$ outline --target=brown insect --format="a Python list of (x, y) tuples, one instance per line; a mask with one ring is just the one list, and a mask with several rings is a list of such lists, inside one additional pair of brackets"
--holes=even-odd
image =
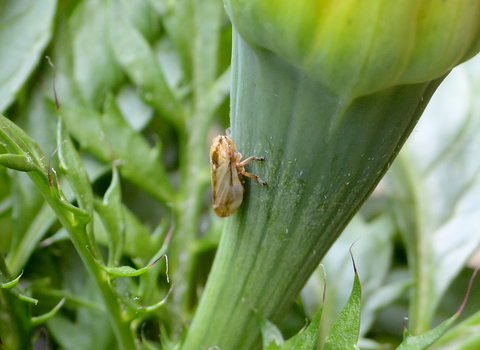
[(243, 176), (249, 177), (256, 180), (263, 186), (268, 184), (255, 175), (245, 171), (244, 166), (254, 160), (263, 161), (265, 157), (258, 157), (250, 156), (241, 162), (242, 155), (237, 151), (233, 142), (229, 134), (229, 130), (227, 130), (227, 136), (218, 136), (213, 139), (210, 151), (210, 157), (211, 175), (213, 198), (213, 208), (216, 214), (221, 217), (225, 217), (234, 213), (240, 206), (243, 200), (244, 192), (244, 187)]

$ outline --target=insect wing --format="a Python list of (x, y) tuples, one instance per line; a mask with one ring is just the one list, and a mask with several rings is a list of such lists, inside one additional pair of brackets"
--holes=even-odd
[(243, 185), (240, 180), (237, 173), (236, 168), (234, 163), (230, 161), (224, 161), (216, 169), (212, 171), (213, 205), (213, 208), (216, 214), (221, 217), (225, 217), (234, 213), (239, 207), (243, 201), (244, 189)]
[(240, 180), (236, 166), (236, 161), (238, 154), (235, 150), (234, 142), (227, 136), (218, 136), (213, 140), (210, 152), (211, 174), (213, 198), (213, 209), (218, 216), (223, 217), (229, 216), (235, 212), (241, 204), (243, 200), (244, 189), (243, 184)]

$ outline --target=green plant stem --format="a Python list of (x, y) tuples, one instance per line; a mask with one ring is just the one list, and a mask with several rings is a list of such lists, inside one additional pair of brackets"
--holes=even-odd
[[(438, 302), (437, 298), (433, 298), (429, 291), (432, 290), (432, 273), (429, 267), (433, 258), (428, 247), (431, 243), (425, 240), (425, 235), (420, 231), (422, 228), (421, 219), (427, 215), (423, 212), (422, 205), (422, 200), (415, 195), (422, 193), (419, 180), (413, 172), (410, 166), (401, 156), (395, 163), (391, 170), (395, 172), (395, 177), (388, 177), (386, 183), (392, 190), (394, 187), (397, 194), (395, 201), (403, 203), (402, 212), (396, 213), (398, 217), (405, 218), (401, 220), (402, 232), (409, 233), (401, 235), (407, 248), (408, 261), (415, 282), (410, 292), (409, 315), (408, 328), (412, 334), (420, 334), (425, 332), (429, 329), (434, 316), (435, 306)], [(394, 206), (394, 210), (398, 209)]]
[(175, 285), (173, 295), (179, 297), (174, 299), (181, 302), (178, 309), (183, 316), (188, 316), (184, 313), (190, 308), (190, 298), (188, 294), (190, 287), (193, 259), (198, 223), (199, 213), (203, 192), (206, 185), (205, 173), (201, 174), (204, 169), (207, 155), (205, 143), (208, 126), (200, 119), (200, 123), (193, 123), (190, 131), (186, 131), (184, 139), (179, 143), (183, 146), (180, 153), (183, 155), (181, 162), (181, 181), (177, 204), (175, 210), (176, 215), (175, 219), (176, 223), (175, 234), (172, 238), (170, 251), (172, 256), (170, 265), (173, 272), (172, 281)]
[(44, 204), (33, 221), (23, 237), (20, 241), (17, 247), (9, 252), (7, 263), (10, 271), (14, 275), (18, 274), (25, 265), (29, 258), (30, 258), (33, 251), (44, 236), (45, 233), (51, 226), (55, 222), (56, 218), (51, 209), (47, 204)]
[(112, 327), (117, 338), (120, 349), (128, 350), (136, 348), (132, 333), (130, 329), (130, 323), (123, 315), (119, 300), (113, 291), (109, 283), (107, 274), (99, 269), (96, 264), (88, 249), (88, 241), (86, 233), (86, 226), (90, 219), (89, 215), (82, 210), (71, 206), (67, 208), (59, 204), (52, 193), (48, 181), (43, 173), (35, 172), (30, 172), (29, 175), (44, 195), (47, 201), (55, 212), (60, 222), (67, 230), (76, 249), (86, 268), (95, 280), (100, 289), (106, 304)]
[(172, 258), (171, 268), (174, 273), (171, 281), (176, 284), (173, 292), (174, 298), (177, 302), (177, 312), (184, 317), (188, 317), (194, 301), (192, 285), (193, 277), (192, 275), (198, 228), (199, 214), (205, 189), (209, 183), (209, 173), (205, 171), (208, 158), (207, 135), (216, 106), (208, 102), (208, 90), (197, 88), (194, 111), (188, 121), (185, 131), (182, 135), (180, 142), (181, 148), (180, 152), (181, 156), (180, 164), (181, 172), (181, 180), (175, 213), (176, 228), (171, 245)]
[(0, 338), (5, 349), (32, 349), (31, 339), (30, 335), (32, 331), (32, 328), (30, 320), (28, 316), (28, 304), (20, 300), (8, 290), (0, 289)]
[[(0, 289), (0, 338), (5, 349), (31, 349), (30, 337), (24, 336), (30, 333), (32, 329), (28, 315), (28, 305), (13, 295), (10, 290), (4, 289)], [(11, 280), (11, 275), (6, 265), (3, 255), (0, 252), (0, 274), (4, 277), (0, 279), (0, 282), (4, 283)]]
[(219, 41), (224, 15), (223, 5), (219, 0), (206, 0), (183, 5), (177, 4), (177, 11), (190, 17), (191, 35), (189, 40), (192, 44), (191, 50), (192, 90), (191, 110), (186, 121), (185, 129), (180, 131), (180, 163), (181, 177), (178, 196), (175, 208), (175, 217), (176, 227), (170, 247), (170, 265), (173, 272), (172, 281), (175, 285), (172, 298), (174, 305), (172, 325), (175, 334), (180, 335), (183, 330), (183, 324), (178, 314), (185, 320), (190, 318), (191, 309), (196, 303), (196, 289), (193, 283), (194, 279), (192, 275), (194, 266), (199, 217), (204, 191), (210, 181), (206, 166), (208, 159), (207, 135), (215, 112), (219, 105), (227, 95), (217, 91), (218, 59)]
[(413, 128), (431, 96), (443, 77), (431, 82), (392, 88), (363, 97), (339, 96), (270, 52), (250, 47), (234, 32), (232, 63), (231, 122), (237, 149), (245, 156), (265, 156), (265, 163), (249, 165), (247, 170), (258, 175), (269, 183), (267, 188), (247, 180), (244, 204), (237, 213), (228, 218), (207, 284), (183, 348), (190, 350), (217, 346), (223, 349), (258, 349), (259, 328), (251, 309), (255, 307), (262, 316), (275, 322), (281, 320), (321, 259), (385, 173)]

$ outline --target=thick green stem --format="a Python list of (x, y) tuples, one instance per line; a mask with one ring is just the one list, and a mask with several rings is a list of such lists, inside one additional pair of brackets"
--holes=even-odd
[(224, 349), (243, 349), (258, 348), (259, 327), (251, 309), (255, 307), (262, 316), (277, 322), (282, 319), (301, 289), (324, 255), (385, 173), (416, 123), (431, 96), (442, 79), (420, 84), (396, 87), (356, 99), (337, 95), (270, 52), (252, 49), (235, 33), (232, 67), (231, 117), (234, 140), (239, 151), (245, 156), (265, 156), (265, 163), (250, 166), (249, 170), (269, 182), (267, 189), (247, 179), (244, 204), (237, 213), (228, 219), (206, 288), (185, 343), (183, 349), (206, 349), (214, 345)]

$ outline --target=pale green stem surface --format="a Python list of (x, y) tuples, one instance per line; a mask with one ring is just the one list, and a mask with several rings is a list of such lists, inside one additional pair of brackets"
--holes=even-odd
[(262, 316), (276, 322), (281, 320), (321, 259), (385, 173), (419, 118), (431, 96), (443, 77), (431, 82), (388, 89), (371, 95), (353, 99), (348, 96), (338, 96), (270, 52), (252, 49), (235, 32), (232, 61), (231, 123), (234, 140), (238, 150), (245, 156), (265, 156), (266, 160), (262, 164), (248, 165), (246, 170), (258, 175), (270, 184), (265, 188), (253, 181), (247, 180), (244, 204), (237, 213), (228, 218), (208, 282), (183, 348), (184, 350), (205, 349), (214, 346), (224, 349), (250, 349), (259, 347), (259, 327), (251, 308), (257, 309)]

